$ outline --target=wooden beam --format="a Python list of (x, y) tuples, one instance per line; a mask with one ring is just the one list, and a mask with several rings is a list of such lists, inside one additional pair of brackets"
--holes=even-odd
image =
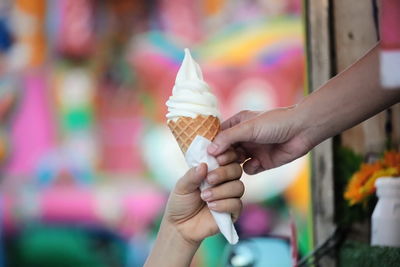
[[(378, 39), (377, 28), (375, 22), (373, 6), (373, 1), (369, 0), (364, 0), (352, 1), (350, 5), (348, 0), (335, 0), (333, 5), (334, 15), (335, 41), (336, 69), (337, 73), (341, 72), (355, 62), (376, 44)], [(362, 155), (366, 155), (370, 153), (381, 153), (384, 149), (387, 138), (385, 131), (386, 112), (382, 112), (376, 116), (348, 130), (341, 134), (341, 144), (352, 149), (353, 151)]]
[(395, 104), (391, 109), (391, 124), (392, 128), (391, 139), (393, 144), (393, 148), (398, 149), (396, 150), (400, 151), (400, 104)]
[[(332, 72), (331, 49), (332, 40), (330, 35), (331, 31), (330, 19), (331, 13), (330, 14), (331, 3), (329, 0), (306, 0), (305, 10), (306, 14), (306, 20), (308, 68), (308, 78), (310, 92), (314, 91), (331, 78)], [(333, 165), (332, 139), (328, 139), (313, 149), (312, 154), (312, 174), (311, 179), (312, 195), (313, 225), (314, 243), (316, 247), (327, 239), (333, 232), (335, 228), (334, 219), (334, 198)], [(331, 257), (326, 257), (321, 260), (320, 265), (329, 267), (335, 266), (335, 259)]]

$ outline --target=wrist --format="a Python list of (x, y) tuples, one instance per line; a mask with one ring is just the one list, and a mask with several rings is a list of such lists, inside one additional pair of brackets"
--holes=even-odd
[(201, 242), (195, 242), (189, 241), (182, 237), (182, 236), (174, 225), (169, 222), (164, 218), (161, 224), (157, 238), (153, 248), (146, 262), (145, 266), (149, 267), (156, 266), (189, 266), (195, 253), (200, 245)]
[(162, 237), (173, 240), (179, 244), (182, 249), (188, 249), (186, 250), (192, 249), (197, 250), (201, 243), (201, 241), (197, 241), (185, 238), (181, 233), (176, 225), (171, 222), (167, 219), (165, 218), (164, 217), (160, 226), (160, 233), (161, 237)]
[(293, 120), (292, 124), (294, 129), (296, 129), (294, 134), (301, 140), (304, 145), (306, 151), (303, 153), (306, 153), (319, 143), (318, 131), (316, 130), (318, 121), (315, 117), (315, 112), (313, 112), (311, 105), (307, 103), (307, 99), (304, 99), (296, 105), (292, 107), (288, 110), (289, 114), (289, 118)]

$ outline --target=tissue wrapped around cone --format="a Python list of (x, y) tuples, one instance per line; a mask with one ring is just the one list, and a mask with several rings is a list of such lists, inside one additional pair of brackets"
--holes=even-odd
[(220, 122), (218, 118), (214, 116), (207, 116), (199, 115), (194, 118), (188, 117), (180, 117), (176, 120), (169, 120), (168, 125), (175, 138), (179, 145), (183, 153), (185, 154), (191, 143), (197, 135), (203, 136), (211, 141), (213, 140), (220, 130)]

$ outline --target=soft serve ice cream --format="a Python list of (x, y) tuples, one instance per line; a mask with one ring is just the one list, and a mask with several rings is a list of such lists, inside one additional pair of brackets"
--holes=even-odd
[(167, 122), (169, 127), (176, 139), (183, 153), (185, 153), (196, 136), (199, 135), (211, 140), (216, 136), (220, 129), (219, 112), (217, 108), (217, 99), (210, 91), (209, 85), (204, 81), (200, 67), (193, 59), (188, 49), (185, 49), (185, 56), (177, 75), (175, 85), (173, 89), (172, 95), (166, 103), (168, 107)]
[[(207, 147), (218, 133), (220, 129), (219, 112), (217, 108), (217, 99), (210, 91), (210, 87), (203, 79), (200, 67), (193, 59), (188, 49), (185, 49), (185, 56), (182, 64), (178, 72), (172, 94), (166, 104), (168, 107), (167, 122), (169, 127), (185, 156), (186, 161), (190, 168), (206, 162), (209, 172), (219, 167), (216, 159), (207, 153)], [(222, 213), (210, 211), (214, 218), (221, 232), (231, 245), (237, 243), (238, 237), (229, 213)], [(199, 189), (202, 191), (210, 186), (207, 182), (203, 182)]]
[(168, 108), (168, 112), (166, 116), (168, 120), (176, 120), (180, 117), (189, 117), (194, 118), (198, 115), (211, 116), (219, 117), (219, 112), (217, 106), (217, 98), (211, 93), (209, 85), (204, 81), (200, 67), (193, 59), (190, 53), (189, 49), (185, 48), (185, 56), (176, 78), (175, 84), (172, 91), (172, 95), (166, 103)]

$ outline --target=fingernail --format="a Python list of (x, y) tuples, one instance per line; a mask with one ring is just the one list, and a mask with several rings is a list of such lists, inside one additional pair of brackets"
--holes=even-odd
[(212, 195), (211, 191), (207, 190), (203, 191), (201, 194), (201, 198), (206, 201), (208, 199), (212, 196)]
[(197, 173), (199, 172), (201, 168), (201, 164), (197, 166), (195, 170), (196, 174)]
[(208, 152), (211, 153), (215, 153), (217, 151), (218, 147), (219, 146), (213, 143), (211, 143), (208, 147)]
[(209, 175), (208, 173), (207, 180), (210, 184), (216, 183), (215, 182), (217, 181), (218, 177), (218, 175), (214, 173), (210, 173)]
[(214, 209), (216, 207), (216, 203), (214, 202), (208, 202), (207, 204), (210, 209)]

